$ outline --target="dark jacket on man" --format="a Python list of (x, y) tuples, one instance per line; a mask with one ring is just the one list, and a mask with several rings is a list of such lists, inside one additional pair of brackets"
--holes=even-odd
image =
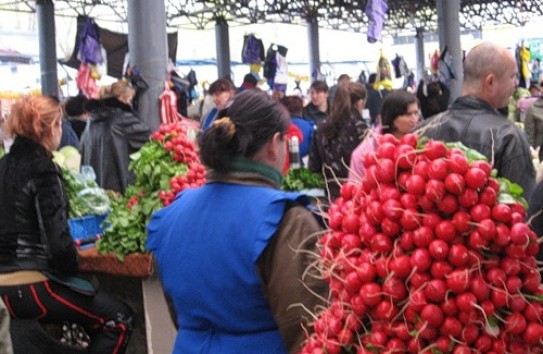
[(327, 118), (328, 114), (327, 112), (323, 112), (318, 109), (314, 104), (310, 102), (304, 107), (303, 112), (303, 118), (306, 120), (311, 121), (316, 125)]
[(519, 184), (524, 190), (524, 197), (528, 200), (535, 186), (535, 171), (532, 160), (529, 144), (525, 133), (502, 116), (486, 102), (473, 96), (464, 96), (456, 99), (450, 109), (423, 122), (417, 129), (421, 134), (430, 138), (452, 142), (459, 141), (468, 147), (476, 150), (484, 155), (497, 171), (499, 177), (504, 177), (515, 183)]
[(151, 131), (147, 124), (140, 120), (129, 106), (114, 98), (89, 101), (86, 107), (90, 113), (91, 117), (81, 138), (80, 148), (82, 156), (82, 164), (92, 166), (95, 171), (98, 185), (104, 189), (124, 193), (128, 185), (135, 183), (135, 176), (128, 168), (131, 154), (139, 150), (144, 143), (148, 141)]

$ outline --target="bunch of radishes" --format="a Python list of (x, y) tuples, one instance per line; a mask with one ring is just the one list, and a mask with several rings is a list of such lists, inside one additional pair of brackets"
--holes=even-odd
[[(187, 188), (199, 187), (205, 183), (205, 176), (206, 172), (204, 167), (201, 163), (193, 140), (189, 138), (188, 130), (192, 128), (181, 122), (163, 124), (152, 134), (150, 144), (154, 144), (165, 150), (159, 152), (155, 157), (159, 159), (163, 159), (169, 155), (172, 159), (161, 160), (163, 165), (160, 170), (164, 177), (168, 179), (169, 183), (169, 190), (165, 185), (165, 181), (160, 180), (160, 188), (158, 195), (164, 206), (168, 206), (179, 192)], [(179, 169), (171, 168), (173, 165), (178, 165)], [(171, 167), (164, 166), (169, 164)], [(158, 155), (163, 153), (164, 156)]]
[(302, 353), (358, 353), (543, 353), (543, 290), (535, 256), (539, 247), (537, 237), (525, 222), (525, 208), (507, 188), (516, 185), (492, 177), (492, 166), (484, 160), (470, 160), (481, 155), (471, 150), (448, 146), (439, 141), (429, 140), (423, 145), (414, 134), (408, 134), (399, 140), (389, 134), (378, 137), (376, 151), (362, 157), (367, 174), (357, 183), (345, 183), (341, 189), (341, 196), (330, 207), (328, 213), (329, 230), (321, 239), (321, 265), (330, 289), (330, 305), (316, 315)]

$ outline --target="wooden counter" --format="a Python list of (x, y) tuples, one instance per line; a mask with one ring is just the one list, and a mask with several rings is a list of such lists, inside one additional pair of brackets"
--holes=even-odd
[(127, 276), (131, 277), (146, 278), (153, 275), (153, 260), (151, 254), (130, 254), (126, 256), (123, 262), (119, 261), (116, 255), (112, 254), (100, 254), (95, 247), (79, 251), (80, 258), (79, 263), (80, 271), (85, 272), (101, 273), (111, 275)]

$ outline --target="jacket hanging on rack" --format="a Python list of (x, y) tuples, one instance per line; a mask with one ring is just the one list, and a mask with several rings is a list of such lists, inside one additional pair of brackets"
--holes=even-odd
[(385, 17), (388, 10), (388, 4), (383, 0), (368, 0), (365, 10), (365, 13), (368, 18), (368, 26), (367, 39), (369, 43), (374, 43), (381, 40), (381, 36), (384, 25)]
[(267, 80), (268, 86), (274, 90), (285, 91), (286, 89), (288, 78), (288, 65), (286, 60), (286, 56), (288, 51), (286, 47), (279, 45), (273, 44), (267, 49), (266, 59), (264, 65), (264, 76)]

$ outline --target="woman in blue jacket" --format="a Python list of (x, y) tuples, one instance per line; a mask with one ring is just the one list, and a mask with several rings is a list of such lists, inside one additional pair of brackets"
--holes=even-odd
[(280, 191), (282, 176), (280, 172), (287, 155), (286, 132), (290, 122), (289, 114), (282, 105), (261, 91), (245, 90), (236, 96), (230, 106), (219, 113), (219, 117), (199, 138), (201, 159), (208, 169), (207, 182), (202, 188), (184, 190), (171, 205), (155, 213), (148, 227), (147, 247), (155, 257), (165, 293), (172, 303), (177, 316), (178, 331), (174, 353), (296, 353), (305, 338), (302, 321), (310, 317), (306, 309), (313, 309), (320, 301), (315, 293), (325, 296), (327, 292), (324, 280), (311, 276), (316, 270), (311, 265), (317, 252), (314, 245), (322, 229), (314, 215), (306, 208), (308, 201), (304, 195)]

